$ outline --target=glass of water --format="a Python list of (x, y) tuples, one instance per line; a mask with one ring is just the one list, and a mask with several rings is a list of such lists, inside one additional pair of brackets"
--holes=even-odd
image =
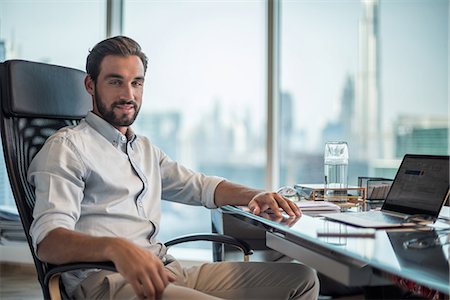
[(347, 201), (347, 192), (346, 188), (348, 187), (348, 166), (349, 156), (347, 143), (343, 141), (334, 141), (332, 142), (327, 142), (325, 146), (324, 159), (324, 175), (325, 199), (331, 201)]

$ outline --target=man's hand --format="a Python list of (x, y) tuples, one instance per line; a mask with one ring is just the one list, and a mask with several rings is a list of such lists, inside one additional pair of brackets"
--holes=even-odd
[(258, 215), (266, 210), (271, 209), (276, 216), (282, 216), (280, 208), (286, 212), (290, 216), (301, 216), (300, 210), (295, 203), (275, 192), (264, 192), (224, 180), (217, 185), (214, 195), (215, 204), (219, 207), (225, 205), (246, 205), (249, 207), (253, 214)]
[(159, 258), (152, 253), (143, 249), (124, 239), (115, 239), (111, 246), (110, 251), (111, 259), (114, 263), (118, 272), (130, 283), (139, 299), (160, 299), (164, 290), (169, 283), (174, 281), (175, 277), (165, 269), (163, 264)]
[(302, 217), (299, 216), (287, 216), (281, 215), (283, 216), (277, 216), (274, 214), (272, 213), (262, 212), (258, 215), (268, 220), (270, 220), (286, 226), (291, 227)]
[(301, 216), (300, 210), (296, 204), (275, 192), (261, 192), (252, 198), (248, 205), (253, 214), (258, 215), (266, 210), (271, 209), (277, 217), (281, 217), (282, 215), (280, 211), (280, 208), (284, 210), (289, 216)]
[(160, 298), (166, 286), (175, 280), (175, 276), (165, 269), (163, 264), (157, 256), (125, 239), (114, 237), (96, 237), (64, 228), (56, 228), (48, 233), (48, 235), (39, 243), (37, 251), (39, 259), (54, 264), (60, 264), (84, 261), (88, 262), (107, 261), (113, 261), (117, 270), (132, 286), (137, 296), (141, 299), (151, 299)]

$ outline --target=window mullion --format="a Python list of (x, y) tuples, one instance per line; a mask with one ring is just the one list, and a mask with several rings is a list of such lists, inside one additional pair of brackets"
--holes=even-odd
[(278, 129), (279, 107), (279, 30), (279, 1), (275, 0), (268, 0), (267, 3), (267, 142), (267, 155), (266, 159), (267, 163), (266, 182), (266, 188), (270, 190), (276, 189), (279, 185), (280, 179), (279, 180), (280, 170), (279, 158), (278, 137), (279, 133)]

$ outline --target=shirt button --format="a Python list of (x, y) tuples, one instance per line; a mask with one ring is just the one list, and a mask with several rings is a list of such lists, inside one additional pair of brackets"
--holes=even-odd
[(138, 201), (138, 206), (140, 207), (144, 206), (143, 205), (141, 201)]
[(125, 142), (126, 141), (126, 137), (124, 136), (122, 136), (121, 139), (122, 142)]

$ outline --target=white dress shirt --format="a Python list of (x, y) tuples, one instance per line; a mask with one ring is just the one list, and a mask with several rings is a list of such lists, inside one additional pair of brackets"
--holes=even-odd
[(28, 171), (28, 180), (35, 187), (36, 201), (33, 215), (34, 219), (30, 230), (35, 250), (37, 246), (50, 231), (56, 228), (64, 228), (81, 232), (94, 236), (124, 237), (140, 246), (148, 249), (160, 257), (164, 255), (162, 244), (157, 241), (156, 236), (159, 230), (161, 214), (161, 199), (194, 205), (202, 205), (208, 208), (215, 208), (214, 197), (215, 188), (224, 179), (194, 172), (172, 160), (145, 137), (134, 134), (129, 127), (126, 137), (103, 119), (90, 112), (79, 125), (63, 128), (49, 138), (43, 147), (33, 160)]

